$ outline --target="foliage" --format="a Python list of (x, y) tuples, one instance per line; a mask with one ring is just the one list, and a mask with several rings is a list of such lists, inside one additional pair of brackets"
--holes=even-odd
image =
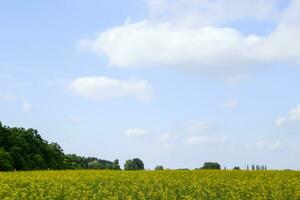
[(119, 160), (117, 159), (115, 159), (113, 163), (113, 169), (116, 170), (120, 170)]
[(159, 165), (155, 167), (155, 170), (164, 170), (164, 167), (161, 165)]
[(41, 138), (37, 131), (33, 129), (15, 128), (4, 126), (0, 122), (0, 158), (1, 162), (0, 166), (0, 170), (10, 170), (14, 169), (19, 170), (27, 170), (50, 169), (64, 169), (64, 154), (60, 146), (56, 143), (49, 143)]
[(12, 163), (12, 159), (10, 155), (11, 154), (7, 152), (2, 148), (0, 148), (0, 170), (3, 170), (8, 171), (13, 169)]
[(143, 161), (138, 158), (135, 158), (131, 160), (127, 160), (124, 165), (124, 169), (127, 170), (144, 170), (144, 165)]
[(68, 171), (52, 171), (8, 172), (0, 173), (0, 199), (7, 200), (30, 199), (34, 200), (63, 199), (67, 200), (78, 199), (101, 200), (117, 200), (121, 199), (128, 200), (170, 200), (177, 199), (188, 200), (199, 199), (222, 200), (265, 200), (269, 199), (284, 200), (300, 200), (300, 172), (292, 171), (255, 171), (229, 170), (225, 171), (221, 170), (203, 170), (177, 171), (173, 170), (153, 171), (138, 171), (72, 170)]
[(205, 162), (202, 168), (200, 169), (215, 169), (220, 170), (221, 168), (220, 164), (213, 162)]
[(61, 147), (56, 143), (49, 143), (45, 140), (39, 135), (37, 130), (32, 129), (16, 128), (12, 128), (4, 126), (0, 122), (0, 171), (19, 170), (33, 170), (56, 169), (116, 169), (114, 170), (120, 169), (119, 163), (117, 159), (113, 162), (92, 157), (83, 157), (72, 154), (65, 155)]
[(78, 156), (75, 154), (68, 154), (65, 156), (65, 160), (64, 163), (66, 168), (69, 169), (113, 169), (117, 170), (121, 168), (119, 166), (116, 162), (116, 160), (113, 162), (96, 158), (97, 157), (86, 157)]

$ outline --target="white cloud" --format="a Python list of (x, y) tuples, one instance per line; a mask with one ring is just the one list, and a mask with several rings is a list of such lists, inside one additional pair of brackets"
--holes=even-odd
[(152, 88), (150, 84), (145, 80), (122, 80), (109, 78), (107, 77), (100, 76), (96, 77), (81, 77), (74, 80), (66, 87), (76, 95), (95, 100), (104, 100), (121, 97), (133, 97), (141, 101), (148, 101), (152, 99)]
[(150, 131), (147, 129), (134, 128), (130, 128), (126, 130), (125, 133), (127, 136), (134, 137), (141, 137), (147, 135)]
[(269, 149), (272, 151), (280, 149), (282, 146), (283, 145), (279, 142), (275, 142), (271, 144), (270, 143)]
[(212, 129), (216, 128), (216, 125), (214, 123), (207, 121), (199, 121), (193, 120), (195, 121), (191, 121), (187, 124), (186, 131), (189, 133), (193, 134), (197, 133), (195, 134), (207, 133), (207, 132), (212, 130)]
[(217, 28), (209, 26), (198, 28), (182, 28), (174, 27), (170, 24), (166, 23), (153, 23), (148, 21), (144, 21), (132, 24), (128, 24), (110, 29), (100, 34), (96, 40), (87, 40), (81, 41), (82, 46), (98, 53), (106, 55), (110, 59), (110, 64), (119, 67), (142, 67), (159, 66), (184, 68), (186, 69), (190, 68), (199, 71), (214, 71), (221, 70), (225, 72), (231, 68), (242, 64), (251, 62), (251, 57), (249, 53), (252, 49), (261, 39), (257, 36), (244, 37), (241, 33), (236, 30), (228, 28)]
[(290, 120), (300, 121), (300, 105), (298, 105), (298, 106), (290, 111), (289, 116)]
[(23, 102), (21, 108), (23, 112), (30, 112), (31, 110), (31, 104), (27, 102)]
[(238, 102), (233, 100), (228, 100), (230, 101), (227, 101), (221, 104), (220, 107), (223, 109), (233, 109), (237, 107), (238, 106)]
[(269, 142), (267, 143), (263, 141), (258, 141), (260, 142), (257, 142), (255, 146), (259, 149), (264, 150), (275, 151), (281, 149), (283, 145), (279, 142), (277, 141), (273, 142)]
[(300, 125), (300, 105), (298, 105), (298, 106), (292, 109), (291, 110), (288, 115), (288, 116), (279, 117), (275, 122), (275, 126), (279, 128), (295, 126)]
[(187, 145), (188, 144), (201, 144), (199, 145), (203, 144), (203, 145), (207, 144), (211, 144), (222, 143), (226, 142), (226, 139), (222, 137), (216, 137), (200, 136), (193, 136), (195, 137), (190, 137), (185, 141)]
[[(123, 25), (114, 27), (103, 32), (95, 39), (85, 39), (80, 42), (81, 47), (108, 57), (112, 66), (127, 68), (132, 67), (165, 67), (178, 68), (221, 76), (228, 75), (239, 75), (252, 68), (282, 62), (287, 63), (300, 64), (300, 40), (297, 39), (300, 34), (299, 18), (300, 8), (300, 1), (293, 1), (279, 19), (277, 28), (267, 36), (260, 36), (252, 34), (248, 35), (244, 35), (238, 30), (231, 28), (221, 28), (210, 23), (198, 27), (190, 26), (182, 26), (176, 22), (165, 20), (146, 20), (134, 23), (127, 23)], [(258, 0), (254, 2), (249, 0), (243, 2), (234, 0), (229, 1), (231, 6), (237, 5), (237, 9), (228, 9), (225, 5), (228, 1), (222, 0), (220, 1), (188, 1), (191, 2), (196, 2), (196, 6), (192, 4), (186, 8), (183, 0), (179, 4), (174, 1), (150, 1), (150, 6), (163, 11), (173, 6), (181, 8), (183, 13), (189, 13), (189, 8), (200, 6), (200, 10), (208, 11), (208, 16), (213, 16), (217, 13), (214, 9), (221, 10), (220, 20), (225, 13), (233, 13), (235, 19), (243, 16), (268, 17), (273, 10), (276, 1), (264, 1)], [(204, 19), (211, 19), (205, 14)], [(240, 7), (245, 8), (240, 11)]]
[(164, 143), (168, 142), (171, 142), (177, 140), (179, 137), (176, 135), (169, 133), (163, 133), (159, 135), (158, 134), (157, 141), (160, 142)]
[(282, 127), (286, 124), (287, 120), (287, 118), (285, 117), (280, 117), (276, 119), (275, 122), (275, 126), (278, 127)]
[(187, 136), (185, 140), (184, 141), (185, 144), (197, 144), (201, 145), (212, 144), (219, 144), (227, 142), (227, 140), (225, 137), (221, 136), (213, 136), (208, 134), (214, 132), (215, 132), (216, 128), (217, 128), (216, 124), (210, 121), (201, 121), (193, 120), (195, 121), (191, 121), (187, 124), (186, 129)]

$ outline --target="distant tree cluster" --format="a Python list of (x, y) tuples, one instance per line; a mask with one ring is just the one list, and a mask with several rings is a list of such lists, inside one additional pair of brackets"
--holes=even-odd
[[(74, 154), (65, 154), (59, 144), (55, 143), (49, 143), (40, 136), (37, 130), (3, 126), (0, 121), (0, 171), (21, 170), (36, 170), (53, 169), (57, 170), (62, 169), (99, 169), (120, 170), (119, 160), (117, 159), (112, 162), (111, 161), (99, 159), (95, 157), (85, 157)], [(144, 162), (138, 158), (126, 160), (124, 167), (125, 170), (144, 170)], [(205, 162), (203, 166), (198, 169), (207, 170), (221, 170), (221, 165), (216, 162)], [(267, 170), (267, 165), (252, 165), (251, 170)], [(163, 165), (157, 165), (154, 170), (164, 170)], [(232, 170), (240, 170), (240, 167), (236, 166)], [(250, 170), (249, 164), (246, 170)], [(187, 169), (177, 169), (180, 170), (189, 170)], [(226, 170), (225, 165), (223, 170)]]
[(119, 160), (117, 159), (113, 162), (106, 160), (99, 159), (95, 157), (86, 157), (78, 156), (75, 154), (67, 154), (66, 156), (65, 154), (65, 158), (64, 165), (65, 163), (65, 168), (70, 169), (105, 169), (118, 170), (120, 169)]
[(65, 155), (61, 147), (56, 143), (49, 143), (45, 140), (39, 135), (37, 130), (32, 129), (16, 128), (11, 128), (7, 126), (3, 126), (0, 122), (0, 171), (21, 170), (32, 170), (55, 169), (112, 169), (116, 170), (120, 168), (118, 159), (113, 162), (104, 160), (92, 157), (87, 158), (75, 155), (76, 154)]
[(125, 162), (124, 167), (125, 170), (144, 170), (144, 165), (143, 161), (138, 158), (135, 158), (131, 160), (130, 159)]
[[(251, 170), (267, 170), (267, 166), (265, 165), (252, 165), (251, 168)], [(247, 170), (249, 170), (249, 168), (247, 165)]]
[(155, 170), (164, 170), (164, 167), (161, 165), (157, 165), (155, 168)]
[(204, 165), (199, 169), (203, 169), (216, 170), (220, 170), (221, 169), (221, 165), (219, 163), (213, 162), (205, 162)]

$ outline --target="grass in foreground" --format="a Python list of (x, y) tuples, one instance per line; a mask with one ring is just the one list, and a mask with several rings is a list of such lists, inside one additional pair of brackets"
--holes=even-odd
[(286, 171), (207, 171), (203, 170), (195, 171), (108, 171), (86, 170), (77, 170), (75, 171), (43, 171), (21, 172), (12, 172), (0, 173), (0, 199), (5, 200), (30, 199), (42, 200), (45, 199), (53, 200), (64, 199), (72, 200), (77, 199), (126, 200), (132, 199), (137, 200), (142, 199), (157, 200), (178, 199), (182, 200), (199, 199), (233, 200), (237, 199), (268, 200), (300, 200), (300, 172)]

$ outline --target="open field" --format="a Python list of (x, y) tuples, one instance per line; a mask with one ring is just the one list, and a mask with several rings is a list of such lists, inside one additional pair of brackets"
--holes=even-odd
[(103, 199), (107, 200), (112, 199), (180, 199), (252, 199), (267, 200), (272, 199), (285, 200), (300, 199), (300, 172), (288, 171), (208, 171), (204, 170), (192, 171), (111, 171), (89, 170), (78, 170), (76, 171), (42, 171), (20, 172), (10, 172), (0, 173), (0, 199), (4, 200), (19, 199), (35, 199), (39, 200), (46, 199)]

